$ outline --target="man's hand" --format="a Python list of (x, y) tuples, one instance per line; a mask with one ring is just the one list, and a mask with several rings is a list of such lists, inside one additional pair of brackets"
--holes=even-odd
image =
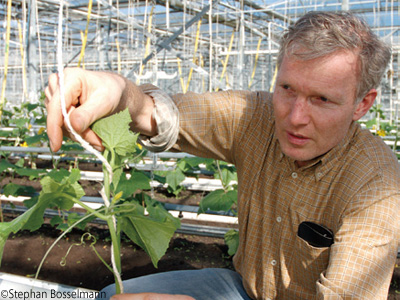
[(181, 295), (170, 295), (166, 294), (148, 293), (141, 293), (139, 294), (119, 294), (112, 297), (111, 300), (195, 300), (195, 299), (189, 296)]
[[(90, 125), (100, 118), (128, 109), (132, 119), (131, 130), (141, 133), (148, 136), (153, 136), (157, 134), (157, 127), (155, 121), (152, 116), (154, 108), (154, 103), (152, 98), (148, 95), (144, 94), (140, 88), (125, 78), (117, 74), (106, 72), (89, 71), (77, 68), (68, 68), (64, 70), (64, 80), (66, 109), (69, 115), (72, 127), (79, 134), (94, 147), (100, 151), (104, 149), (98, 136), (90, 129)], [(52, 74), (49, 78), (49, 84), (45, 91), (46, 97), (45, 104), (48, 112), (47, 121), (47, 131), (50, 142), (51, 149), (57, 152), (60, 148), (62, 143), (63, 135), (73, 138), (66, 127), (64, 121), (61, 109), (59, 83), (59, 78), (57, 74)]]
[[(103, 72), (86, 71), (78, 68), (68, 68), (64, 70), (65, 84), (65, 95), (66, 109), (70, 117), (71, 124), (74, 130), (97, 149), (102, 151), (103, 147), (101, 141), (98, 136), (88, 127), (95, 121), (114, 112), (120, 104), (120, 100), (126, 85), (125, 79), (115, 74)], [(59, 78), (57, 74), (52, 74), (49, 78), (49, 84), (45, 91), (46, 97), (45, 104), (48, 112), (47, 121), (47, 131), (49, 138), (52, 151), (57, 151), (61, 148), (63, 134), (71, 137), (65, 125), (61, 110), (59, 83)]]

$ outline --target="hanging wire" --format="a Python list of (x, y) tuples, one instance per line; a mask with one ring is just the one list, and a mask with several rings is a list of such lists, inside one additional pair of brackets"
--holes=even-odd
[(263, 38), (261, 37), (260, 36), (258, 43), (256, 52), (255, 61), (252, 74), (248, 86), (250, 88), (252, 84), (256, 71), (257, 65), (259, 54), (259, 52), (261, 44)]
[[(155, 6), (153, 5), (151, 9), (151, 10), (148, 22), (147, 31), (148, 35), (146, 40), (145, 53), (144, 57), (146, 57), (149, 55), (151, 47), (151, 36), (150, 36), (152, 29), (152, 23), (154, 10)], [(140, 67), (139, 76), (137, 77), (136, 84), (140, 84), (141, 77), (143, 74), (144, 69), (146, 65), (144, 64), (143, 63)]]
[[(194, 48), (193, 55), (193, 59), (192, 61), (194, 65), (196, 62), (196, 55), (198, 48), (198, 43), (200, 34), (200, 30), (202, 21), (201, 18), (198, 22), (197, 30), (196, 35)], [(184, 92), (185, 94), (188, 90), (189, 86), (192, 76), (193, 71), (193, 67), (191, 67), (189, 73), (186, 85)]]
[(27, 89), (26, 72), (25, 55), (25, 51), (23, 45), (23, 35), (21, 25), (19, 21), (20, 20), (17, 20), (19, 41), (20, 43), (21, 62), (22, 70), (22, 80), (23, 92), (22, 99), (27, 98), (28, 96)]
[[(78, 65), (76, 66), (80, 67), (81, 65), (82, 60), (84, 59), (85, 51), (86, 46), (87, 42), (88, 31), (89, 27), (91, 14), (92, 8), (92, 0), (89, 0), (88, 6), (87, 19), (84, 36), (83, 35), (82, 44), (79, 60), (78, 58)], [(82, 31), (81, 34), (82, 36)]]
[[(225, 74), (227, 68), (228, 62), (230, 55), (234, 39), (236, 30), (234, 29), (232, 33), (228, 49), (228, 53), (227, 54), (224, 61), (223, 62), (223, 69), (220, 78), (220, 82), (222, 82), (222, 80)], [(217, 92), (219, 89), (219, 87), (217, 87), (216, 90)]]
[(118, 38), (116, 38), (115, 43), (116, 41), (117, 53), (117, 66), (118, 74), (121, 74), (122, 69), (121, 64), (121, 58), (120, 47)]
[(5, 45), (4, 69), (4, 72), (2, 86), (0, 102), (0, 122), (1, 120), (4, 106), (5, 98), (5, 92), (7, 79), (8, 69), (9, 56), (10, 38), (11, 17), (11, 8), (12, 0), (8, 0), (7, 9), (7, 19)]
[(35, 7), (36, 9), (36, 30), (38, 42), (39, 61), (39, 70), (41, 81), (41, 86), (42, 90), (44, 90), (45, 80), (44, 81), (43, 70), (42, 49), (41, 42), (41, 37), (39, 23), (39, 13), (38, 6), (36, 3)]

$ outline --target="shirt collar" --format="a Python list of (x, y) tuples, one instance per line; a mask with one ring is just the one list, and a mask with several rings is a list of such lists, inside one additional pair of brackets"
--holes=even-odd
[(309, 164), (303, 167), (296, 167), (295, 160), (286, 156), (286, 155), (281, 152), (279, 145), (279, 143), (275, 137), (276, 146), (279, 148), (280, 156), (280, 161), (286, 159), (291, 169), (292, 170), (298, 172), (311, 172), (315, 175), (315, 180), (318, 181), (322, 179), (337, 163), (339, 159), (343, 159), (344, 154), (347, 150), (348, 146), (357, 132), (360, 130), (360, 125), (356, 122), (352, 122), (348, 131), (345, 137), (333, 148), (325, 154), (315, 159)]

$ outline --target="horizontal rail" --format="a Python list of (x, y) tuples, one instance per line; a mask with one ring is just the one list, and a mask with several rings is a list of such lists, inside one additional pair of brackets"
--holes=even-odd
[[(91, 155), (93, 154), (85, 150), (73, 150), (52, 152), (49, 147), (31, 147), (9, 146), (0, 146), (0, 151), (18, 153), (29, 153), (48, 154), (52, 154), (55, 156), (62, 154), (68, 154), (75, 155), (79, 154), (84, 155)], [(164, 152), (157, 153), (149, 152), (147, 153), (151, 153), (145, 157), (153, 157), (154, 155), (160, 158), (174, 158), (174, 159), (190, 157), (196, 157), (192, 155), (187, 153)]]
[[(213, 226), (192, 224), (188, 224), (182, 223), (180, 228), (176, 230), (176, 233), (205, 236), (219, 238), (224, 238), (225, 233), (231, 229), (229, 228)], [(4, 213), (14, 213), (21, 214), (28, 210), (26, 207), (13, 207), (13, 208), (6, 204), (2, 204), (2, 209)], [(58, 211), (50, 209), (46, 209), (44, 213), (44, 217), (51, 218), (60, 215)], [(106, 222), (100, 219), (94, 219), (91, 223), (95, 224), (106, 225)]]

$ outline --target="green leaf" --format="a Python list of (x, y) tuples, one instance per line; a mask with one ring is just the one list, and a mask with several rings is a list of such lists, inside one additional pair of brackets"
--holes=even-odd
[(11, 136), (13, 134), (9, 131), (0, 130), (0, 137), (4, 137), (6, 138)]
[(29, 103), (27, 103), (23, 105), (27, 108), (28, 112), (30, 112), (36, 108), (39, 107), (40, 104), (38, 103), (33, 104), (28, 102)]
[(42, 142), (48, 140), (48, 137), (46, 133), (41, 133), (43, 134), (40, 134), (28, 137), (25, 138), (25, 142), (30, 146), (32, 146), (34, 145)]
[(147, 195), (143, 194), (145, 195), (146, 208), (149, 214), (149, 217), (154, 220), (159, 222), (163, 222), (167, 220), (168, 219), (173, 222), (176, 228), (179, 228), (181, 225), (180, 219), (174, 217), (167, 211), (163, 205), (163, 204)]
[(10, 169), (14, 169), (17, 167), (13, 164), (12, 164), (6, 160), (1, 160), (0, 163), (0, 173), (1, 173), (6, 170), (10, 168)]
[(57, 182), (62, 182), (66, 178), (70, 176), (70, 172), (68, 170), (64, 169), (54, 169), (48, 173), (49, 178), (50, 177)]
[(237, 251), (239, 244), (239, 232), (236, 230), (232, 229), (227, 232), (226, 233), (224, 237), (225, 242), (228, 247), (228, 254), (231, 256), (233, 256)]
[[(152, 174), (154, 178), (153, 179), (164, 185), (165, 183), (166, 185), (166, 174), (169, 172), (163, 171), (153, 171), (153, 174)], [(147, 173), (148, 178), (151, 178), (150, 173)]]
[(57, 216), (52, 217), (50, 221), (50, 225), (54, 227), (58, 224), (62, 224), (64, 221), (61, 217), (57, 215)]
[(206, 164), (204, 165), (212, 164), (214, 160), (212, 159), (197, 157), (187, 157), (183, 159), (183, 160), (192, 167), (196, 167), (200, 165), (201, 164)]
[(45, 210), (51, 202), (54, 196), (51, 193), (47, 194), (42, 191), (39, 196), (37, 203), (26, 211), (25, 213), (19, 216), (10, 222), (6, 222), (0, 223), (0, 264), (1, 260), (5, 243), (8, 237), (11, 233), (15, 233), (21, 230), (27, 229), (31, 231), (37, 230), (43, 223), (43, 215)]
[(20, 158), (16, 163), (16, 165), (15, 163), (16, 167), (24, 168), (22, 167), (24, 167), (25, 159), (24, 158)]
[(99, 120), (95, 122), (92, 126), (92, 130), (101, 138), (104, 146), (111, 151), (113, 151), (121, 156), (125, 156), (130, 153), (135, 151), (136, 142), (138, 134), (134, 134), (130, 129), (131, 118), (128, 109), (121, 112)]
[[(42, 186), (42, 190), (39, 197), (50, 197), (49, 204), (58, 207), (58, 208), (67, 210), (71, 209), (74, 203), (72, 199), (78, 199), (82, 198), (85, 194), (83, 188), (76, 182), (70, 183), (72, 182), (65, 182), (59, 183), (54, 180), (48, 176), (46, 176), (40, 181)], [(74, 175), (70, 175), (73, 177), (74, 179)]]
[(35, 196), (23, 201), (24, 206), (28, 208), (28, 209), (34, 206), (38, 202), (39, 196)]
[(76, 168), (74, 168), (73, 170), (72, 168), (70, 175), (68, 179), (70, 183), (73, 183), (71, 184), (78, 182), (79, 179), (80, 181), (81, 175), (80, 170)]
[(55, 228), (62, 231), (66, 231), (69, 227), (69, 225), (65, 223), (62, 223), (60, 224)]
[(41, 175), (45, 174), (48, 172), (46, 170), (42, 170), (26, 168), (22, 165), (24, 165), (24, 159), (20, 159), (15, 165), (10, 163), (6, 160), (1, 160), (0, 163), (0, 173), (1, 173), (6, 170), (9, 169), (15, 170), (16, 173), (21, 176), (30, 176), (32, 180), (33, 179), (37, 178)]
[[(118, 186), (121, 179), (125, 174), (123, 174), (123, 171), (121, 167), (117, 168), (114, 168), (113, 173), (112, 180), (112, 184), (114, 192), (114, 194), (117, 194), (115, 186), (116, 187)], [(108, 174), (108, 172), (103, 175), (105, 176), (109, 175)]]
[(183, 180), (186, 178), (182, 171), (179, 169), (174, 169), (176, 170), (167, 173), (166, 178), (166, 182), (173, 192), (178, 190), (178, 188)]
[[(67, 223), (68, 227), (69, 227), (73, 225), (80, 220), (85, 217), (84, 215), (80, 215), (76, 213), (71, 213), (69, 214), (68, 215)], [(75, 225), (75, 227), (81, 230), (84, 230), (88, 222), (89, 222), (93, 221), (96, 218), (93, 214), (93, 216), (86, 218), (83, 222), (82, 220), (79, 224)]]
[(81, 145), (75, 142), (70, 142), (62, 144), (61, 149), (59, 150), (64, 151), (83, 151), (84, 149)]
[(173, 194), (177, 197), (184, 189), (184, 187), (183, 186), (179, 186), (175, 189), (173, 190), (169, 185), (167, 188), (168, 193), (172, 193)]
[[(61, 182), (58, 182), (49, 176), (44, 177), (41, 181), (42, 189), (36, 203), (23, 214), (14, 219), (13, 221), (0, 223), (0, 263), (5, 243), (10, 233), (15, 233), (21, 230), (27, 229), (33, 231), (38, 229), (43, 223), (43, 216), (45, 209), (52, 206), (56, 206), (62, 209), (70, 209), (74, 204), (73, 199), (80, 199), (85, 194), (82, 188), (76, 181), (78, 178), (76, 171), (73, 171), (69, 177), (60, 177), (61, 172), (55, 172), (51, 173)], [(71, 173), (67, 172), (68, 176)]]
[(11, 195), (12, 196), (17, 197), (23, 195), (31, 195), (35, 193), (35, 189), (33, 187), (29, 186), (20, 185), (13, 183), (8, 183), (10, 184), (6, 184), (3, 189), (3, 194), (7, 197)]
[(204, 197), (200, 203), (199, 208), (199, 214), (208, 211), (206, 210), (217, 211), (226, 211), (230, 210), (233, 204), (237, 202), (237, 190), (224, 191), (223, 189), (219, 189), (209, 193), (206, 197)]
[(123, 192), (123, 198), (127, 198), (133, 194), (138, 190), (147, 190), (151, 189), (150, 183), (150, 179), (144, 174), (140, 172), (134, 170), (131, 172), (131, 176), (128, 180), (125, 174), (122, 174), (116, 192), (117, 193), (121, 191)]
[(237, 179), (237, 174), (235, 169), (233, 168), (224, 168), (221, 170), (222, 176), (222, 183), (224, 187), (227, 187), (230, 183), (232, 181), (236, 181)]
[(377, 124), (377, 122), (376, 118), (374, 118), (366, 122), (366, 127), (368, 128), (372, 128), (372, 126)]
[(47, 172), (46, 170), (22, 168), (16, 168), (15, 171), (18, 175), (23, 176), (29, 176), (31, 180), (39, 177), (42, 175), (46, 174)]
[(119, 218), (119, 222), (121, 229), (132, 241), (143, 249), (150, 257), (154, 266), (157, 268), (158, 262), (165, 253), (169, 245), (170, 240), (175, 232), (176, 228), (175, 224), (171, 220), (167, 219), (163, 222), (157, 222), (145, 216), (137, 215), (133, 216)]
[[(1, 264), (1, 259), (2, 257), (5, 244), (8, 237), (11, 233), (15, 233), (22, 229), (23, 229), (24, 225), (34, 219), (33, 216), (37, 215), (38, 211), (38, 207), (35, 206), (30, 209), (10, 222), (4, 222), (0, 223), (0, 266)], [(38, 229), (43, 222), (43, 218), (42, 217), (42, 221), (36, 229)], [(39, 212), (43, 215), (44, 209), (42, 206), (43, 211)]]
[(17, 127), (21, 129), (25, 127), (26, 127), (27, 123), (28, 125), (29, 119), (30, 118), (19, 118), (15, 120), (15, 123)]

